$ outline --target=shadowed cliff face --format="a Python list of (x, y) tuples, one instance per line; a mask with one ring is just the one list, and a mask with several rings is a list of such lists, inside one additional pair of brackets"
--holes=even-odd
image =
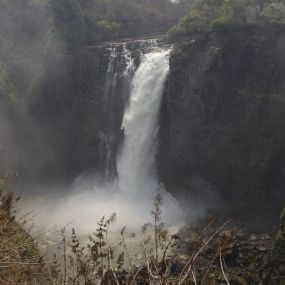
[(13, 101), (9, 98), (8, 88), (0, 90), (0, 153), (1, 157), (0, 166), (0, 171), (7, 171), (19, 174), (19, 184), (30, 189), (37, 188), (33, 183), (40, 186), (52, 185), (60, 183), (68, 184), (82, 174), (96, 175), (111, 180), (116, 176), (116, 158), (122, 135), (121, 125), (129, 93), (130, 84), (133, 74), (140, 62), (141, 54), (148, 51), (157, 42), (151, 39), (134, 41), (123, 44), (118, 43), (89, 47), (83, 47), (70, 51), (62, 49), (55, 49), (45, 55), (35, 77), (23, 92), (25, 96)]
[(214, 191), (224, 200), (226, 211), (231, 215), (239, 215), (244, 223), (261, 229), (275, 223), (285, 201), (285, 145), (285, 32), (284, 25), (271, 25), (264, 26), (252, 25), (242, 27), (229, 34), (210, 33), (202, 36), (191, 43), (177, 46), (172, 55), (170, 65), (170, 74), (161, 114), (161, 124), (158, 163), (158, 168), (161, 181), (165, 183), (169, 191), (179, 193), (176, 195), (196, 195), (208, 198), (208, 193)]
[[(102, 135), (105, 129), (108, 114), (104, 114), (104, 98), (106, 75), (108, 64), (109, 52), (107, 48), (82, 48), (69, 55), (67, 54), (56, 56), (46, 62), (43, 75), (38, 81), (38, 85), (33, 89), (31, 98), (28, 104), (29, 113), (36, 122), (39, 128), (44, 129), (46, 138), (51, 149), (54, 157), (46, 167), (42, 174), (44, 177), (48, 176), (49, 183), (53, 183), (61, 179), (74, 179), (83, 172), (88, 171), (93, 173), (100, 172), (102, 165), (101, 161), (102, 141)], [(110, 131), (115, 137), (115, 142), (119, 141), (120, 133), (120, 124), (122, 119), (124, 107), (124, 100), (122, 92), (118, 87), (118, 95), (112, 109), (107, 110), (117, 119), (117, 125)]]
[[(27, 185), (38, 180), (42, 185), (52, 185), (58, 183), (70, 183), (80, 175), (85, 174), (99, 175), (105, 179), (112, 179), (116, 174), (115, 160), (122, 136), (121, 126), (128, 95), (127, 85), (128, 77), (127, 70), (128, 60), (132, 60), (134, 70), (140, 62), (141, 53), (148, 50), (147, 41), (136, 41), (125, 44), (118, 44), (95, 47), (83, 47), (70, 52), (48, 54), (45, 59), (41, 71), (29, 90), (29, 97), (15, 106), (13, 115), (10, 117), (15, 117), (13, 127), (9, 129), (13, 136), (12, 140), (15, 141), (15, 147), (7, 151), (16, 168)], [(107, 162), (112, 173), (108, 173), (109, 178), (105, 176)], [(19, 155), (15, 157), (10, 156), (16, 148)], [(10, 125), (10, 119), (6, 120)]]
[[(62, 52), (48, 54), (43, 61), (41, 69), (30, 88), (28, 96), (14, 104), (5, 102), (5, 95), (0, 101), (0, 108), (6, 111), (0, 114), (1, 119), (0, 128), (1, 132), (0, 149), (5, 153), (1, 161), (5, 170), (11, 165), (12, 171), (19, 171), (21, 178), (29, 184), (36, 181), (46, 184), (71, 181), (81, 173), (88, 170), (93, 171), (100, 169), (100, 141), (105, 119), (102, 109), (104, 90), (109, 53), (106, 48), (83, 49), (83, 48), (72, 53)], [(123, 103), (121, 107), (111, 110), (117, 114), (123, 115)], [(121, 127), (117, 127), (114, 132), (118, 135)], [(122, 96), (118, 93), (118, 102)]]

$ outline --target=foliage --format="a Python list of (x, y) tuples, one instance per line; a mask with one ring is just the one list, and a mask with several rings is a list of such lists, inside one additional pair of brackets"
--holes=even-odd
[(20, 202), (20, 198), (13, 199), (13, 193), (5, 192), (4, 189), (7, 182), (12, 177), (5, 174), (5, 175), (0, 176), (0, 242), (1, 251), (0, 252), (0, 284), (47, 284), (48, 276), (49, 274), (44, 270), (42, 258), (32, 238), (24, 229), (24, 227), (27, 223), (27, 216), (25, 215), (16, 222), (16, 208)]
[(283, 1), (277, 1), (272, 3), (271, 3), (265, 7), (264, 8), (261, 13), (260, 16), (265, 22), (280, 22), (285, 23), (285, 6)]
[(70, 1), (64, 0), (59, 1), (51, 0), (56, 29), (54, 30), (59, 33), (60, 38), (67, 42), (71, 47), (79, 45), (101, 41), (115, 39), (120, 37), (139, 36), (143, 34), (157, 32), (163, 32), (173, 24), (178, 19), (185, 14), (185, 9), (191, 5), (186, 1), (182, 1), (181, 4), (174, 4), (170, 1), (166, 0), (156, 0), (152, 1), (142, 0), (104, 0), (84, 1), (74, 0)]
[(106, 39), (113, 37), (117, 38), (119, 35), (121, 24), (120, 24), (116, 22), (111, 22), (107, 20), (101, 20), (96, 23), (96, 28), (101, 31), (102, 31), (102, 33)]
[(211, 20), (207, 17), (208, 16), (198, 12), (197, 10), (194, 10), (191, 12), (180, 21), (180, 26), (187, 31), (191, 33), (199, 33), (204, 31), (205, 29), (209, 24), (209, 20)]
[(58, 35), (59, 39), (64, 41), (68, 46), (68, 48), (72, 49), (77, 46), (85, 43), (87, 28), (85, 20), (81, 13), (83, 13), (78, 1), (76, 0), (60, 0), (62, 1), (51, 0), (51, 5), (53, 13), (54, 13), (55, 31)]
[(167, 41), (170, 42), (182, 42), (185, 37), (187, 37), (187, 33), (186, 33), (185, 29), (184, 29), (179, 25), (174, 25), (168, 32), (167, 37)]
[(212, 29), (219, 32), (229, 31), (235, 25), (242, 25), (248, 23), (285, 23), (285, 9), (284, 2), (278, 0), (274, 1), (268, 0), (264, 1), (242, 0), (198, 0), (193, 3), (193, 8), (188, 15), (184, 16), (180, 21), (177, 29), (169, 31), (169, 37), (171, 42), (179, 41), (179, 35), (184, 34), (188, 34), (188, 37), (203, 32), (211, 31)]
[(184, 0), (178, 5), (166, 0), (48, 0), (1, 0), (0, 5), (0, 96), (8, 99), (17, 102), (26, 95), (30, 95), (33, 86), (38, 84), (39, 74), (43, 74), (49, 60), (59, 55), (65, 56), (75, 52), (83, 46), (92, 45), (104, 41), (115, 40), (119, 38), (140, 36), (151, 33), (163, 33), (181, 17), (186, 13), (190, 6), (192, 0)]
[(229, 31), (231, 28), (231, 23), (228, 17), (222, 16), (221, 16), (217, 18), (212, 22), (212, 26), (213, 30), (218, 31)]

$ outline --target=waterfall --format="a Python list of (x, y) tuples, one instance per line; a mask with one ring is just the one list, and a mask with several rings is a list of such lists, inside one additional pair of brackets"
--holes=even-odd
[(158, 126), (157, 122), (160, 105), (164, 86), (169, 69), (169, 61), (168, 57), (169, 51), (161, 50), (156, 48), (151, 52), (143, 56), (141, 63), (135, 74), (131, 84), (131, 88), (130, 101), (128, 107), (125, 111), (122, 127), (125, 134), (123, 149), (117, 159), (117, 167), (120, 190), (127, 195), (137, 196), (141, 193), (144, 198), (151, 196), (156, 193), (159, 186), (156, 179), (155, 162), (157, 139)]
[[(121, 128), (124, 133), (124, 139), (121, 146), (121, 150), (116, 157), (116, 164), (117, 178), (110, 181), (111, 188), (115, 190), (115, 195), (105, 206), (116, 211), (127, 219), (136, 212), (136, 221), (143, 221), (148, 213), (150, 213), (156, 193), (161, 192), (165, 206), (164, 215), (165, 220), (172, 224), (182, 220), (182, 214), (178, 204), (171, 194), (167, 193), (158, 182), (155, 163), (157, 147), (158, 123), (158, 117), (165, 83), (169, 70), (169, 54), (170, 50), (160, 49), (155, 40), (144, 41), (138, 42), (137, 54), (140, 54), (139, 66), (137, 67), (131, 53), (123, 43), (116, 56), (116, 61), (123, 59), (124, 65), (120, 70), (120, 75), (116, 81), (118, 86), (125, 86), (124, 91), (127, 95), (128, 101), (126, 105)], [(117, 77), (118, 64), (112, 62), (112, 58), (110, 58), (109, 64), (117, 66), (107, 70), (113, 70)], [(113, 153), (107, 155), (105, 159), (113, 159)], [(118, 82), (123, 79), (123, 84)], [(116, 98), (114, 93), (113, 99)]]
[[(100, 219), (104, 215), (108, 216), (114, 212), (118, 214), (118, 222), (116, 226), (120, 229), (127, 224), (129, 228), (136, 230), (151, 219), (150, 213), (153, 208), (153, 200), (158, 190), (162, 194), (163, 202), (163, 220), (170, 225), (180, 225), (184, 217), (180, 206), (172, 196), (164, 190), (157, 180), (155, 161), (157, 147), (158, 117), (164, 85), (169, 71), (168, 51), (157, 48), (155, 42), (150, 42), (144, 50), (136, 49), (137, 54), (147, 52), (139, 59), (140, 64), (137, 68), (130, 53), (125, 46), (111, 50), (107, 75), (110, 85), (105, 85), (110, 87), (108, 92), (117, 84), (117, 89), (106, 95), (106, 102), (118, 98), (116, 91), (123, 86), (122, 79), (129, 86), (128, 103), (125, 108), (122, 126), (125, 136), (121, 146), (121, 152), (115, 156), (116, 150), (112, 136), (112, 131), (107, 130), (108, 124), (101, 137), (106, 171), (111, 171), (114, 163), (117, 167), (117, 174), (111, 179), (102, 180), (97, 178), (89, 180), (85, 177), (81, 177), (74, 183), (70, 197), (65, 197), (60, 203), (57, 197), (48, 213), (53, 213), (51, 224), (67, 225), (72, 220), (81, 231), (87, 231), (94, 230), (94, 222)], [(43, 215), (43, 219), (51, 219), (50, 215)], [(118, 69), (118, 61), (125, 63)], [(111, 117), (114, 110), (108, 110)], [(47, 206), (42, 204), (41, 210)]]
[(158, 45), (156, 40), (152, 39), (150, 40), (142, 41), (138, 41), (135, 46), (130, 49), (128, 44), (124, 43), (110, 46), (108, 50), (109, 54), (108, 59), (108, 63), (106, 71), (105, 89), (103, 99), (104, 123), (104, 128), (101, 134), (101, 146), (100, 157), (104, 178), (108, 180), (114, 179), (116, 175), (116, 156), (118, 139), (118, 132), (121, 123), (120, 118), (121, 106), (122, 102), (128, 102), (131, 91), (131, 83), (134, 75), (137, 68), (133, 54), (133, 50), (136, 50), (138, 58), (143, 57), (143, 51), (148, 51), (157, 49)]

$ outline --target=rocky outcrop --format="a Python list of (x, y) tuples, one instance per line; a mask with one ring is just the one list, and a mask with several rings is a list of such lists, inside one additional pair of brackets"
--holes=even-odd
[(187, 194), (189, 197), (214, 191), (224, 201), (225, 207), (231, 216), (239, 215), (244, 223), (259, 228), (263, 228), (277, 222), (277, 218), (285, 201), (285, 144), (285, 29), (284, 25), (246, 25), (235, 29), (229, 33), (209, 33), (177, 46), (174, 50), (170, 60), (170, 73), (161, 113), (161, 123), (159, 149), (157, 161), (160, 180), (165, 183), (168, 191)]
[[(28, 115), (32, 122), (34, 131), (33, 135), (39, 142), (35, 147), (31, 147), (28, 163), (32, 172), (31, 177), (35, 177), (35, 164), (39, 165), (37, 175), (48, 183), (54, 183), (60, 180), (71, 181), (83, 173), (104, 176), (108, 179), (112, 179), (116, 174), (116, 157), (122, 134), (121, 127), (125, 106), (129, 92), (125, 81), (127, 80), (125, 70), (127, 63), (127, 55), (133, 59), (136, 66), (140, 62), (140, 53), (148, 48), (147, 42), (136, 41), (124, 44), (109, 44), (90, 47), (82, 47), (69, 53), (65, 52), (49, 55), (44, 62), (42, 74), (37, 78), (30, 91), (30, 97), (25, 102)], [(34, 156), (36, 147), (41, 154)], [(41, 157), (42, 163), (38, 164)]]
[[(1, 159), (4, 168), (11, 164), (28, 186), (35, 181), (40, 181), (42, 185), (71, 182), (83, 173), (97, 175), (110, 179), (116, 177), (116, 158), (122, 135), (121, 125), (129, 92), (131, 78), (140, 61), (142, 52), (147, 52), (157, 41), (145, 39), (147, 40), (135, 40), (124, 44), (120, 43), (108, 43), (95, 46), (85, 46), (70, 51), (64, 48), (50, 50), (41, 61), (41, 66), (37, 68), (38, 71), (31, 81), (26, 82), (27, 88), (21, 88), (16, 101), (10, 102), (9, 117), (7, 104), (9, 96), (0, 89), (0, 106), (5, 112), (0, 112), (0, 130), (2, 130), (0, 138), (0, 154), (5, 154)], [(125, 69), (131, 62), (130, 69)], [(24, 183), (21, 179), (20, 184)]]
[[(104, 123), (102, 107), (109, 54), (108, 49), (95, 47), (90, 49), (82, 48), (69, 53), (64, 50), (54, 53), (48, 53), (43, 61), (38, 73), (31, 83), (26, 95), (22, 89), (18, 100), (10, 104), (9, 109), (6, 103), (8, 96), (0, 92), (3, 98), (0, 102), (0, 106), (5, 112), (1, 112), (1, 126), (0, 148), (3, 152), (1, 162), (5, 158), (3, 165), (5, 170), (12, 164), (16, 170), (20, 172), (20, 177), (29, 184), (36, 181), (46, 184), (54, 184), (61, 180), (65, 181), (71, 181), (81, 173), (88, 170), (96, 172), (100, 167), (100, 152), (101, 134)], [(111, 111), (116, 114), (124, 111), (119, 108)]]
[[(73, 179), (83, 172), (88, 171), (95, 173), (101, 169), (102, 134), (104, 130), (107, 118), (104, 112), (103, 101), (109, 54), (108, 48), (82, 48), (75, 51), (71, 54), (62, 54), (58, 56), (54, 56), (46, 61), (43, 73), (38, 80), (37, 85), (33, 87), (31, 98), (28, 103), (29, 113), (36, 125), (37, 130), (44, 129), (44, 136), (51, 155), (50, 159), (44, 159), (44, 163), (47, 164), (43, 169), (43, 177), (49, 172), (48, 181), (53, 177), (53, 184), (57, 179), (66, 178)], [(123, 112), (123, 107), (114, 106), (110, 113), (117, 116)], [(118, 135), (120, 128), (113, 128), (114, 136)], [(121, 96), (118, 95), (117, 101), (121, 101)]]

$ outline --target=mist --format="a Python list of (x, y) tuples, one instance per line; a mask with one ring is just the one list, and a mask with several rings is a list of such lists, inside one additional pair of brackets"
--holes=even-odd
[[(139, 230), (144, 224), (152, 221), (151, 212), (153, 205), (153, 201), (148, 198), (143, 199), (133, 196), (129, 196), (119, 191), (118, 180), (108, 184), (100, 182), (96, 179), (91, 179), (80, 177), (71, 187), (68, 194), (55, 194), (56, 189), (61, 193), (65, 192), (59, 187), (55, 187), (50, 190), (48, 188), (44, 189), (47, 194), (43, 194), (39, 196), (28, 197), (24, 197), (24, 205), (28, 208), (33, 211), (35, 229), (43, 229), (47, 230), (55, 228), (59, 229), (67, 226), (76, 228), (79, 232), (87, 234), (95, 230), (98, 221), (104, 216), (108, 217), (115, 212), (117, 216), (117, 220), (113, 227), (114, 230), (120, 230), (124, 225), (133, 230)], [(162, 192), (164, 201), (162, 209), (163, 211), (163, 219), (169, 225), (182, 225), (184, 222), (184, 216), (176, 200), (165, 192)]]
[(2, 0), (0, 6), (0, 284), (133, 284), (250, 284), (283, 284), (285, 273), (285, 208), (285, 107), (285, 14), (284, 1), (276, 0), (241, 1), (175, 0)]

